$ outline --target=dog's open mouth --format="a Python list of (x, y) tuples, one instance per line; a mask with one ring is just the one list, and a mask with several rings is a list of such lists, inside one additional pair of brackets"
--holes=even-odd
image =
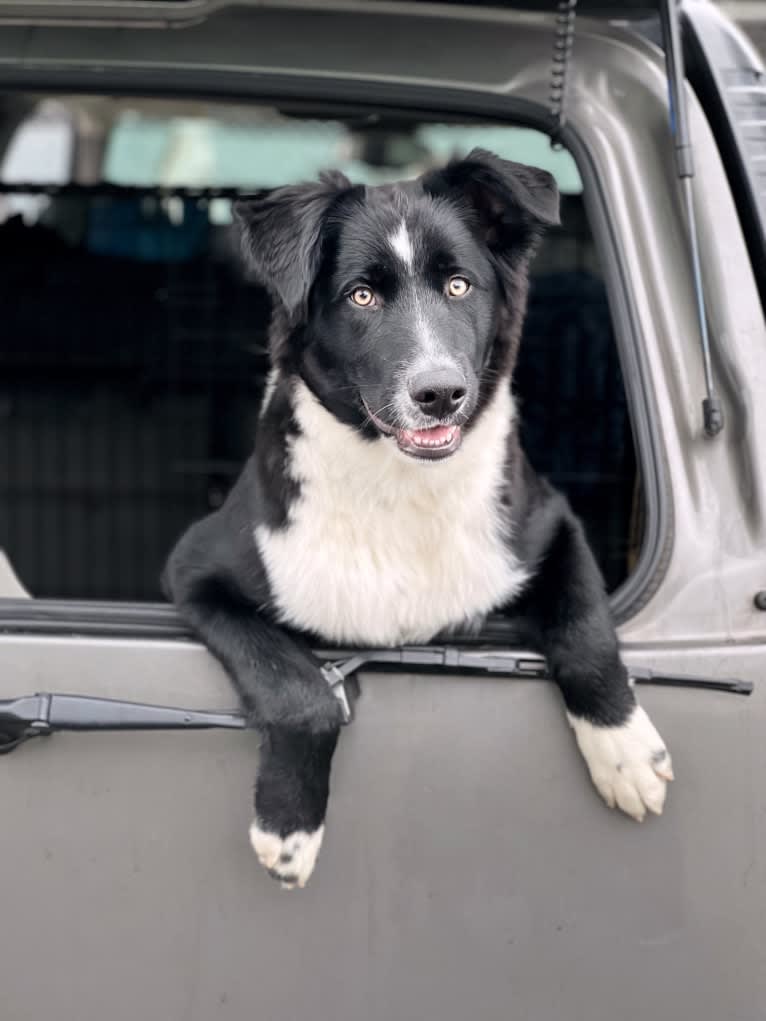
[(445, 458), (456, 452), (462, 443), (462, 431), (460, 425), (438, 425), (430, 428), (416, 429), (396, 428), (384, 422), (371, 412), (367, 404), (363, 402), (366, 411), (370, 419), (380, 432), (395, 439), (400, 451), (414, 457), (433, 460)]
[(425, 458), (436, 459), (448, 456), (453, 453), (459, 448), (462, 438), (460, 426), (437, 426), (432, 428), (416, 430), (400, 429), (393, 431), (400, 450), (408, 454)]

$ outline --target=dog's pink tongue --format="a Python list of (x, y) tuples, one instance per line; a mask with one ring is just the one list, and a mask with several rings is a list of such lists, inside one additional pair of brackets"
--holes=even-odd
[(455, 427), (441, 426), (428, 429), (416, 430), (406, 430), (405, 435), (413, 442), (417, 444), (445, 444), (450, 441), (455, 431)]

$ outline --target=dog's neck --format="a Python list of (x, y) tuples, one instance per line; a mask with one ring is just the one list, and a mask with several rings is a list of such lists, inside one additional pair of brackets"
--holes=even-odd
[(509, 434), (514, 425), (515, 411), (509, 379), (499, 379), (495, 392), (465, 435), (460, 450), (444, 461), (429, 462), (413, 458), (401, 452), (391, 437), (367, 438), (354, 428), (341, 422), (327, 410), (299, 377), (281, 379), (274, 373), (270, 376), (264, 403), (264, 413), (275, 387), (288, 386), (289, 399), (298, 433), (288, 444), (288, 474), (301, 483), (321, 476), (327, 486), (348, 488), (350, 498), (363, 497), (369, 491), (370, 498), (387, 500), (411, 499), (415, 489), (436, 497), (442, 489), (457, 487), (465, 492), (477, 486), (482, 489), (501, 484), (507, 456)]
[(503, 380), (463, 439), (462, 447), (443, 461), (421, 461), (404, 455), (390, 436), (369, 440), (357, 430), (336, 420), (300, 379), (275, 379), (267, 412), (268, 433), (284, 429), (285, 442), (278, 469), (295, 484), (285, 510), (284, 525), (255, 527), (255, 539), (270, 582), (271, 599), (282, 621), (299, 630), (315, 633), (330, 641), (386, 645), (425, 641), (451, 629), (468, 627), (516, 596), (527, 576), (513, 554), (508, 491), (507, 457), (515, 421), (509, 379)]

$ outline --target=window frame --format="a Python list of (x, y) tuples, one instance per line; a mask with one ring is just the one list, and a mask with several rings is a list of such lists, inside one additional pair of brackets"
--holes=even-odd
[[(302, 109), (331, 117), (333, 108), (354, 109), (434, 119), (457, 115), (481, 122), (533, 128), (548, 135), (551, 122), (546, 108), (528, 100), (443, 87), (406, 85), (389, 82), (353, 82), (353, 97), (346, 98), (352, 85), (342, 79), (272, 75), (254, 84), (233, 72), (215, 73), (152, 72), (138, 81), (128, 68), (106, 74), (98, 89), (71, 70), (42, 75), (37, 82), (19, 81), (14, 71), (0, 76), (0, 89), (55, 95), (68, 93), (202, 99), (233, 102), (300, 103)], [(657, 425), (658, 419), (647, 359), (642, 345), (639, 317), (620, 240), (609, 212), (608, 202), (589, 150), (571, 122), (567, 123), (560, 140), (572, 155), (582, 179), (585, 208), (601, 264), (627, 400), (645, 510), (644, 535), (635, 569), (610, 596), (610, 606), (617, 625), (628, 622), (649, 600), (660, 586), (672, 550), (673, 522), (668, 471)], [(178, 640), (191, 636), (171, 604), (146, 602), (92, 601), (0, 597), (0, 630), (4, 632)], [(513, 624), (499, 615), (492, 615), (478, 635), (456, 636), (456, 640), (507, 646), (513, 643)], [(4, 551), (13, 567), (12, 551)]]

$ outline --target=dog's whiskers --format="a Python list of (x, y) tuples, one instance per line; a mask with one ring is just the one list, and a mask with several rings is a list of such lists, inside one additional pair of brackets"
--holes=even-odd
[[(392, 401), (386, 404), (385, 404), (375, 411), (369, 410), (363, 402), (363, 406), (367, 412), (363, 423), (363, 427), (369, 424), (374, 424), (375, 418), (378, 418), (386, 412), (395, 408), (396, 401)], [(394, 425), (395, 428), (400, 426)]]

